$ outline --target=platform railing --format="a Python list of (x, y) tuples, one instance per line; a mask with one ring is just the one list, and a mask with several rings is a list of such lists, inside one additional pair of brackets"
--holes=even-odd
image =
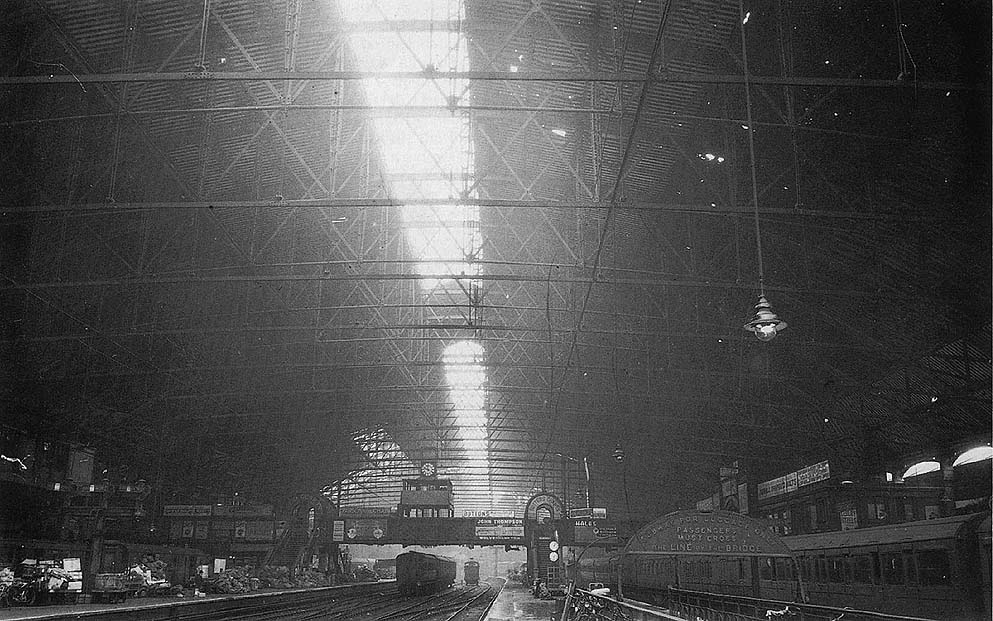
[(707, 621), (767, 621), (771, 620), (786, 621), (934, 621), (925, 618), (895, 615), (877, 612), (798, 603), (670, 588), (668, 600), (669, 610), (682, 618)]
[(674, 616), (665, 611), (655, 607), (635, 601), (627, 601), (617, 598), (615, 594), (603, 595), (577, 588), (574, 582), (570, 582), (567, 592), (560, 621), (681, 621), (681, 617)]

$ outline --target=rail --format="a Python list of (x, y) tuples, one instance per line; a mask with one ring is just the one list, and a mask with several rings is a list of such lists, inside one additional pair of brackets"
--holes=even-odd
[(438, 593), (408, 597), (398, 596), (395, 583), (374, 583), (271, 592), (259, 592), (245, 595), (210, 597), (203, 599), (96, 607), (85, 605), (50, 607), (58, 610), (22, 607), (0, 610), (0, 620), (61, 621), (85, 619), (89, 621), (156, 621), (163, 620), (217, 621), (235, 619), (251, 621), (297, 621), (334, 619), (338, 621), (482, 621), (498, 594), (502, 584), (482, 582), (478, 586), (450, 588)]

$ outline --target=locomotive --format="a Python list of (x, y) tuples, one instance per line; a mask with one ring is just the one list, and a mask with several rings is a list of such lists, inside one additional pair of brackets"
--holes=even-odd
[(613, 553), (603, 556), (580, 559), (576, 568), (575, 581), (578, 588), (589, 591), (593, 588), (604, 587), (610, 588), (612, 592), (616, 592), (617, 575), (618, 564), (621, 558), (619, 553)]
[(396, 580), (399, 593), (405, 595), (433, 593), (444, 589), (454, 584), (456, 576), (456, 563), (452, 558), (420, 552), (411, 551), (400, 554), (396, 557)]
[(464, 563), (464, 583), (470, 586), (479, 584), (479, 562), (471, 559)]

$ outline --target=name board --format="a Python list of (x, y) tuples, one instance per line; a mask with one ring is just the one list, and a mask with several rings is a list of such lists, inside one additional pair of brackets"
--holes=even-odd
[(490, 517), (490, 511), (484, 510), (480, 511), (470, 510), (462, 510), (462, 517), (471, 518), (486, 517)]
[(474, 532), (477, 539), (484, 540), (523, 539), (524, 535), (524, 520), (521, 518), (479, 518), (475, 520)]
[(574, 543), (592, 543), (598, 539), (611, 538), (616, 538), (618, 534), (617, 526), (607, 520), (601, 519), (577, 519), (573, 521), (573, 533)]
[(212, 513), (212, 505), (165, 505), (163, 508), (163, 516), (168, 517), (199, 517), (210, 516)]
[(764, 525), (739, 514), (726, 511), (700, 512), (696, 511), (680, 511), (665, 516), (643, 528), (630, 540), (625, 548), (625, 553), (638, 554), (675, 555), (773, 556), (792, 556), (784, 542)]
[(760, 500), (796, 491), (800, 487), (826, 480), (830, 478), (829, 461), (824, 461), (777, 478), (758, 484), (757, 489), (758, 499)]
[(841, 530), (844, 531), (858, 528), (858, 520), (857, 511), (854, 507), (840, 512)]
[(576, 508), (572, 508), (568, 510), (568, 516), (571, 518), (584, 518), (603, 519), (607, 517), (607, 509), (602, 507), (580, 507)]
[(357, 517), (380, 516), (388, 516), (392, 513), (390, 507), (340, 507), (338, 513), (340, 517)]
[(273, 517), (273, 509), (271, 505), (242, 505), (238, 506), (223, 505), (212, 507), (212, 515), (216, 517)]

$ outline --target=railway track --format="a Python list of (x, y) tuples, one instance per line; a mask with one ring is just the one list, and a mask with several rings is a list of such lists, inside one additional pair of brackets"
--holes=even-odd
[(477, 586), (451, 588), (436, 594), (401, 598), (393, 584), (353, 591), (323, 589), (274, 593), (261, 593), (238, 597), (132, 606), (122, 606), (97, 610), (76, 610), (39, 615), (40, 609), (23, 609), (24, 616), (1, 614), (0, 619), (29, 619), (33, 621), (61, 621), (69, 619), (91, 621), (218, 621), (234, 619), (248, 621), (301, 621), (320, 620), (343, 621), (481, 621), (499, 592), (502, 584), (481, 583)]

